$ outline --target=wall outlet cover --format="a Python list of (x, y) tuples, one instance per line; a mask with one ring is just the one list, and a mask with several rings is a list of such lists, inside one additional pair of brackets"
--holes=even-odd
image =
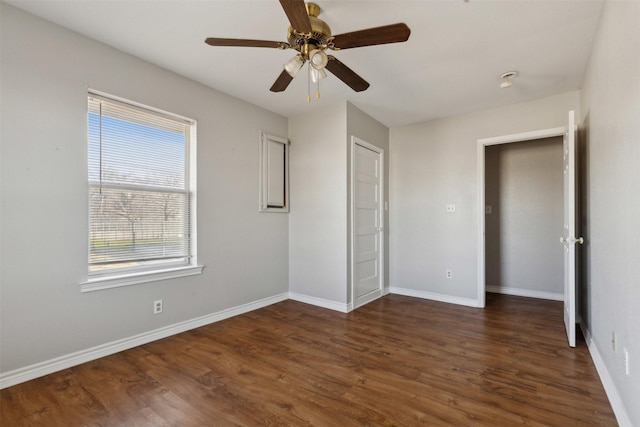
[(156, 314), (162, 313), (163, 307), (163, 301), (161, 300), (156, 300), (155, 302), (154, 300), (153, 313)]

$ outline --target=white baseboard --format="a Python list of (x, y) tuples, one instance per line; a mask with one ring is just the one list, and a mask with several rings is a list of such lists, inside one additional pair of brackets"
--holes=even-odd
[(353, 310), (353, 304), (351, 303), (346, 304), (331, 300), (324, 299), (297, 293), (293, 293), (289, 292), (289, 299), (332, 310), (347, 313)]
[(550, 300), (560, 301), (564, 301), (564, 295), (561, 293), (556, 293), (523, 289), (502, 286), (490, 285), (486, 285), (486, 291), (488, 292), (495, 293), (518, 296)]
[(157, 340), (223, 320), (280, 302), (288, 299), (288, 292), (217, 312), (154, 330), (73, 353), (3, 373), (0, 373), (0, 390), (8, 387), (84, 363)]
[(581, 322), (580, 326), (593, 361), (617, 420), (620, 427), (633, 427), (630, 419), (623, 402), (618, 393), (614, 383), (594, 341), (589, 330)]
[(389, 287), (390, 293), (395, 294), (426, 299), (431, 300), (448, 303), (473, 307), (478, 307), (478, 301), (475, 299), (471, 299), (429, 292), (404, 288), (394, 287)]

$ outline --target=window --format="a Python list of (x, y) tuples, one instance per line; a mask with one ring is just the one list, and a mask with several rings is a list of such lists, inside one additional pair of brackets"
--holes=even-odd
[[(151, 273), (163, 273), (158, 278), (175, 277), (175, 272), (195, 266), (194, 224), (195, 190), (195, 122), (170, 114), (95, 93), (89, 93), (88, 100), (89, 256), (89, 281), (83, 285), (83, 290), (91, 290), (95, 286), (102, 288), (142, 282), (157, 279), (146, 277)], [(125, 282), (106, 285), (99, 283), (114, 277)]]
[(260, 149), (260, 193), (259, 212), (289, 212), (288, 187), (288, 142), (286, 139), (274, 136), (261, 132)]

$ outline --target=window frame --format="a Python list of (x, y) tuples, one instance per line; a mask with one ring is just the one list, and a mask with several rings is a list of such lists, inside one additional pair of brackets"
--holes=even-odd
[[(287, 139), (269, 134), (260, 130), (259, 171), (259, 212), (274, 212), (287, 213), (290, 211), (289, 198), (289, 148), (290, 144)], [(269, 182), (273, 173), (283, 175), (278, 179), (282, 179), (283, 191), (282, 198), (283, 202), (283, 206), (275, 206), (269, 205)], [(283, 170), (276, 170), (270, 168), (269, 159), (269, 143), (275, 143), (283, 145)]]
[[(116, 103), (175, 120), (184, 122), (186, 126), (185, 139), (185, 178), (188, 182), (189, 216), (189, 236), (190, 254), (188, 262), (166, 262), (153, 265), (149, 264), (131, 269), (124, 268), (101, 271), (90, 271), (89, 259), (87, 257), (87, 279), (80, 284), (81, 293), (156, 281), (201, 274), (205, 267), (197, 263), (197, 192), (196, 147), (197, 124), (195, 120), (96, 90), (88, 89), (87, 94), (87, 118), (88, 116), (88, 102), (91, 97)], [(91, 225), (89, 208), (91, 202), (87, 200), (87, 215), (88, 219), (87, 238), (87, 256), (89, 256), (90, 242), (89, 234)], [(95, 184), (90, 181), (87, 172), (87, 194), (90, 194), (90, 187)], [(88, 129), (88, 121), (84, 121), (87, 125), (87, 137), (85, 148), (89, 150)], [(125, 185), (120, 187), (138, 187), (135, 185)], [(118, 185), (110, 185), (110, 187), (118, 187)], [(185, 194), (184, 190), (178, 193)], [(89, 157), (87, 152), (87, 162)]]

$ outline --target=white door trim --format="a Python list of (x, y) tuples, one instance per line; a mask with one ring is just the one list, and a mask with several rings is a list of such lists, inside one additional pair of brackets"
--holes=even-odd
[(557, 127), (548, 129), (481, 139), (477, 139), (477, 164), (478, 200), (477, 213), (478, 233), (477, 240), (478, 244), (477, 251), (478, 255), (477, 260), (477, 307), (481, 308), (485, 307), (485, 293), (486, 289), (485, 276), (485, 147), (495, 145), (540, 139), (559, 136), (563, 136), (567, 130), (566, 127)]
[[(350, 154), (351, 158), (350, 171), (350, 204), (349, 208), (350, 234), (350, 287), (351, 305), (354, 309), (382, 296), (384, 288), (384, 266), (385, 254), (384, 250), (385, 244), (384, 235), (385, 213), (383, 208), (384, 198), (384, 150), (357, 137), (352, 135), (350, 143)], [(367, 299), (360, 304), (356, 305), (355, 286), (355, 238), (356, 230), (354, 226), (355, 222), (355, 203), (354, 198), (355, 176), (355, 148), (356, 144), (375, 152), (380, 155), (380, 175), (379, 198), (379, 224), (382, 226), (379, 232), (379, 260), (378, 265), (380, 266), (379, 277), (379, 289)]]

